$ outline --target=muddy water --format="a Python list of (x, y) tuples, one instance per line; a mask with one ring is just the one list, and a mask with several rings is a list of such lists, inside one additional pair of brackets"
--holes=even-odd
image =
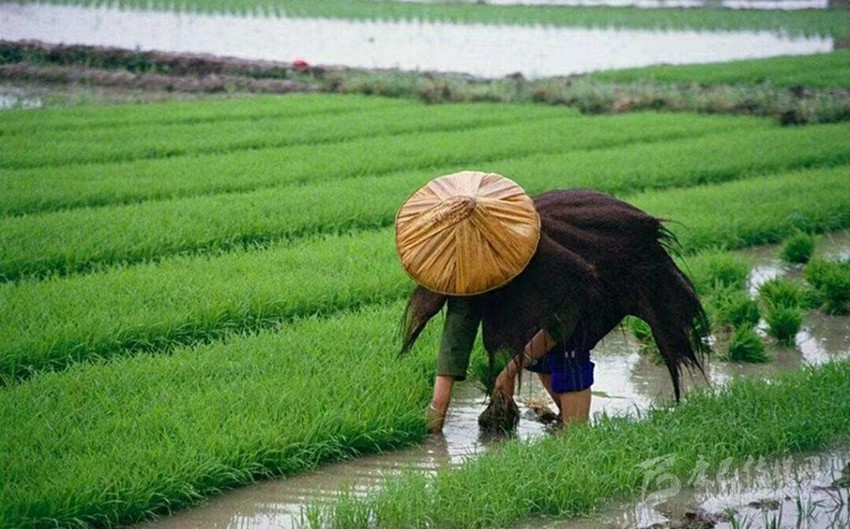
[(836, 482), (842, 478), (850, 461), (850, 450), (844, 447), (813, 454), (799, 454), (782, 458), (753, 460), (740, 467), (736, 473), (723, 465), (694, 471), (695, 478), (682, 481), (675, 480), (664, 483), (664, 489), (653, 492), (640, 501), (610, 505), (595, 516), (583, 519), (557, 520), (534, 519), (519, 527), (523, 529), (539, 528), (552, 529), (703, 529), (710, 526), (716, 529), (732, 529), (736, 527), (755, 529), (843, 529), (850, 527), (850, 490)]
[(441, 23), (299, 19), (137, 11), (100, 7), (0, 4), (0, 39), (14, 40), (35, 39), (50, 43), (97, 45), (146, 50), (210, 54), (251, 59), (289, 61), (299, 57), (312, 64), (465, 73), (483, 77), (499, 77), (518, 72), (529, 78), (572, 74), (604, 69), (642, 66), (662, 63), (673, 64), (714, 62), (738, 59), (827, 52), (835, 47), (832, 38), (792, 38), (767, 32), (731, 32), (663, 31), (448, 24)]
[[(333, 497), (342, 489), (362, 493), (377, 488), (388, 477), (410, 469), (432, 472), (455, 465), (488, 449), (494, 441), (478, 436), (477, 417), (484, 407), (484, 397), (473, 383), (465, 383), (458, 389), (442, 435), (427, 438), (423, 444), (408, 450), (378, 455), (325, 466), (310, 474), (248, 486), (211, 499), (208, 504), (135, 528), (142, 529), (241, 528), (246, 529), (297, 527), (302, 506)], [(618, 506), (583, 525), (572, 519), (568, 527), (641, 527), (671, 517), (686, 507), (699, 506), (704, 509), (722, 511), (717, 502), (727, 502), (744, 514), (749, 513), (747, 503), (767, 498), (778, 499), (788, 513), (792, 512), (786, 502), (794, 503), (803, 491), (824, 504), (829, 498), (828, 492), (814, 490), (814, 484), (832, 483), (826, 476), (837, 465), (848, 460), (850, 453), (824, 455), (821, 460), (805, 459), (781, 462), (783, 473), (769, 476), (776, 480), (771, 483), (724, 479), (715, 472), (714, 488), (685, 487), (672, 498), (655, 499), (635, 505)], [(615, 331), (593, 352), (596, 369), (592, 413), (630, 414), (645, 409), (652, 404), (671, 401), (670, 382), (664, 368), (638, 353), (636, 345), (624, 332)], [(720, 384), (737, 374), (771, 376), (807, 363), (817, 363), (850, 356), (850, 318), (829, 317), (813, 311), (808, 315), (796, 340), (797, 348), (772, 349), (773, 362), (760, 365), (743, 365), (713, 361), (708, 366), (707, 373), (710, 383)], [(517, 436), (527, 439), (545, 435), (547, 430), (543, 425), (531, 419), (533, 415), (525, 403), (547, 401), (545, 392), (533, 376), (527, 375), (518, 396), (522, 416)], [(749, 281), (753, 288), (768, 278), (781, 274), (800, 274), (779, 262), (776, 246), (740, 252), (756, 265)], [(820, 237), (815, 254), (827, 258), (850, 258), (850, 231)], [(793, 470), (807, 464), (807, 481), (801, 485), (795, 484)], [(701, 378), (693, 378), (687, 384), (706, 384)], [(552, 527), (564, 527), (564, 522), (553, 522)], [(799, 485), (799, 494), (790, 489)]]

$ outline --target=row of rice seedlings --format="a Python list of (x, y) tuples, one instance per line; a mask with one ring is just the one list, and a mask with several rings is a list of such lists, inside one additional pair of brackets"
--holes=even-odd
[[(10, 317), (0, 321), (0, 369), (6, 379), (26, 377), (39, 370), (65, 367), (69, 362), (96, 357), (106, 357), (131, 351), (168, 349), (173, 344), (220, 337), (224, 331), (254, 329), (270, 325), (279, 320), (316, 312), (330, 312), (351, 305), (401, 297), (411, 286), (398, 264), (390, 228), (351, 236), (330, 237), (326, 240), (272, 248), (262, 252), (236, 252), (214, 257), (183, 257), (146, 265), (114, 269), (90, 275), (0, 285), (0, 304)], [(815, 231), (850, 227), (850, 217), (841, 214), (850, 200), (848, 187), (836, 184), (846, 178), (841, 170), (789, 174), (704, 188), (641, 194), (630, 201), (650, 212), (680, 222), (669, 225), (685, 243), (684, 254), (718, 246), (741, 246), (780, 237), (802, 222)], [(749, 192), (773, 190), (760, 196), (771, 205), (770, 211), (751, 207)], [(746, 231), (747, 239), (729, 241), (729, 232)], [(702, 267), (688, 257), (686, 269)], [(693, 231), (701, 233), (698, 239), (683, 236)], [(788, 195), (811, 198), (789, 201)]]
[[(10, 214), (68, 207), (132, 202), (148, 199), (249, 190), (305, 182), (325, 183), (337, 179), (381, 175), (396, 171), (443, 167), (461, 163), (471, 166), (497, 160), (507, 160), (536, 153), (559, 154), (577, 150), (609, 147), (633, 143), (693, 137), (737, 129), (743, 132), (770, 128), (767, 122), (753, 119), (713, 116), (675, 116), (667, 114), (644, 114), (596, 117), (577, 116), (574, 110), (521, 105), (501, 107), (506, 116), (518, 119), (528, 115), (541, 118), (509, 125), (492, 126), (460, 131), (361, 139), (337, 144), (293, 146), (283, 149), (266, 149), (217, 155), (190, 156), (159, 160), (142, 160), (125, 163), (42, 168), (23, 171), (0, 171), (0, 185), (5, 190), (0, 199), (0, 213)], [(812, 129), (812, 138), (823, 138), (839, 157), (848, 155), (826, 130), (838, 132), (844, 129), (818, 129)], [(815, 146), (816, 142), (800, 137), (801, 146), (814, 160), (829, 156), (830, 150)], [(428, 108), (420, 107), (424, 116), (432, 111)]]
[(767, 84), (784, 87), (813, 87), (830, 88), (837, 87), (850, 88), (850, 50), (837, 50), (831, 53), (800, 56), (786, 56), (762, 59), (741, 60), (710, 64), (692, 65), (668, 65), (612, 70), (591, 74), (590, 78), (598, 81), (623, 83), (644, 82), (679, 83), (710, 85)]
[(391, 232), (385, 230), (350, 236), (338, 236), (270, 249), (264, 252), (237, 252), (211, 257), (180, 257), (159, 263), (116, 269), (92, 275), (0, 286), (0, 305), (8, 316), (0, 324), (0, 383), (28, 377), (39, 370), (62, 369), (73, 362), (144, 351), (169, 351), (176, 345), (218, 339), (232, 331), (250, 331), (277, 326), (281, 321), (356, 307), (360, 305), (398, 299), (411, 289), (410, 283), (397, 261)]
[[(599, 417), (594, 426), (571, 426), (565, 433), (531, 442), (512, 441), (457, 468), (447, 469), (430, 476), (409, 472), (389, 481), (379, 490), (363, 498), (343, 495), (333, 505), (317, 504), (309, 508), (314, 527), (463, 527), (467, 528), (504, 527), (531, 516), (567, 517), (587, 514), (614, 497), (652, 493), (685, 484), (699, 468), (709, 477), (732, 469), (748, 460), (819, 448), (850, 434), (850, 362), (844, 361), (786, 373), (773, 380), (739, 379), (716, 391), (691, 391), (681, 406), (649, 411), (642, 419), (626, 417)], [(782, 420), (782, 428), (777, 428), (777, 417)]]
[[(796, 231), (816, 232), (835, 231), (850, 225), (850, 211), (847, 207), (850, 192), (846, 166), (832, 169), (812, 170), (767, 177), (741, 180), (720, 185), (671, 190), (661, 193), (648, 193), (630, 198), (634, 204), (663, 218), (680, 220), (684, 225), (670, 225), (683, 247), (690, 249), (717, 247), (721, 249), (733, 249), (780, 242)], [(826, 186), (817, 191), (810, 186), (816, 181)]]
[(0, 390), (0, 476), (0, 527), (113, 527), (196, 503), (206, 496), (259, 478), (305, 471), (322, 462), (392, 449), (420, 440), (425, 434), (424, 410), (429, 395), (437, 333), (427, 332), (417, 353), (399, 360), (394, 330), (404, 304), (397, 303), (324, 319), (308, 318), (280, 330), (177, 351), (173, 356), (139, 356), (104, 364), (81, 366), (60, 374), (44, 374), (24, 384)]
[[(61, 132), (74, 132), (156, 125), (164, 126), (198, 124), (234, 121), (251, 121), (269, 118), (288, 119), (310, 116), (343, 115), (348, 113), (378, 111), (389, 108), (404, 109), (412, 105), (410, 101), (377, 99), (360, 95), (290, 94), (283, 96), (255, 96), (248, 98), (210, 99), (202, 102), (166, 101), (154, 104), (138, 105), (81, 106), (69, 108), (13, 109), (3, 114), (4, 119), (0, 123), (0, 137)], [(16, 43), (0, 44), (0, 58), (7, 51), (7, 47), (16, 45)]]
[[(116, 262), (137, 262), (185, 252), (199, 252), (268, 243), (322, 233), (387, 226), (392, 223), (396, 208), (410, 192), (435, 175), (470, 168), (466, 163), (384, 176), (330, 181), (320, 186), (282, 187), (239, 194), (227, 194), (59, 212), (0, 220), (0, 248), (6, 249), (0, 261), (0, 279), (17, 280), (24, 276), (73, 273)], [(754, 155), (753, 146), (770, 142), (771, 133), (741, 133), (727, 137), (723, 135), (659, 144), (645, 144), (594, 151), (582, 151), (482, 162), (477, 168), (498, 172), (516, 180), (532, 194), (555, 188), (586, 187), (621, 195), (639, 190), (722, 181), (782, 169), (850, 162), (850, 153), (832, 152), (821, 147), (792, 149), (793, 142), (775, 142), (786, 147), (761, 156)], [(698, 163), (701, 157), (718, 153), (718, 161)], [(695, 160), (691, 165), (684, 165), (681, 160)]]
[(425, 107), (422, 103), (399, 108), (390, 104), (385, 108), (364, 109), (360, 111), (296, 117), (273, 117), (199, 123), (159, 124), (81, 130), (71, 134), (64, 130), (10, 135), (0, 144), (0, 167), (10, 169), (62, 166), (71, 164), (115, 162), (203, 154), (222, 154), (235, 151), (264, 149), (300, 145), (332, 144), (359, 138), (368, 138), (376, 142), (388, 136), (469, 129), (520, 122), (531, 122), (545, 117), (570, 115), (570, 111), (527, 105), (508, 106), (492, 104)]

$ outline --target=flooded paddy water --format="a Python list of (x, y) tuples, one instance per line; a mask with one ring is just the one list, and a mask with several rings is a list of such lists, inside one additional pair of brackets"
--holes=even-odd
[(541, 26), (459, 24), (401, 21), (363, 21), (143, 11), (116, 8), (0, 3), (0, 39), (13, 41), (29, 39), (51, 43), (78, 44), (185, 53), (200, 53), (256, 60), (292, 61), (300, 58), (313, 65), (464, 73), (489, 79), (519, 73), (528, 78), (568, 75), (606, 69), (654, 65), (716, 62), (738, 59), (830, 52), (836, 45), (831, 37), (793, 37), (765, 31), (714, 32), (685, 30), (584, 29)]
[[(702, 483), (678, 483), (673, 493), (658, 493), (642, 500), (611, 505), (596, 516), (582, 520), (535, 520), (523, 527), (579, 528), (712, 527), (708, 525), (674, 525), (679, 521), (711, 515), (716, 528), (733, 527), (731, 520), (722, 514), (731, 509), (739, 513), (737, 520), (749, 520), (751, 528), (768, 527), (780, 517), (784, 522), (774, 527), (849, 528), (848, 489), (834, 486), (850, 462), (850, 446), (815, 454), (804, 454), (779, 460), (754, 462), (736, 474), (717, 470)], [(499, 441), (481, 437), (476, 422), (486, 398), (474, 382), (459, 385), (442, 435), (430, 436), (420, 445), (406, 450), (370, 456), (324, 466), (315, 472), (244, 487), (211, 499), (207, 504), (139, 526), (135, 529), (249, 528), (254, 529), (299, 527), (301, 512), (307, 504), (331, 500), (343, 490), (363, 494), (380, 487), (383, 481), (404, 471), (437, 472), (482, 453)], [(637, 343), (623, 331), (614, 331), (594, 351), (596, 382), (593, 388), (592, 414), (633, 414), (672, 400), (669, 377), (664, 367), (638, 352)], [(718, 386), (737, 376), (769, 377), (808, 364), (815, 364), (850, 356), (850, 317), (833, 317), (814, 310), (807, 315), (793, 347), (768, 347), (772, 360), (765, 364), (736, 364), (713, 359), (706, 368), (708, 382)], [(737, 252), (753, 264), (749, 285), (753, 294), (762, 282), (780, 275), (799, 277), (801, 269), (781, 263), (776, 246)], [(526, 374), (517, 397), (522, 416), (516, 436), (526, 440), (549, 434), (547, 427), (535, 420), (530, 405), (548, 402), (543, 388), (531, 374)], [(819, 236), (815, 255), (832, 260), (850, 258), (850, 231)], [(808, 517), (805, 525), (794, 525), (799, 509), (804, 509)], [(686, 385), (706, 384), (702, 377), (685, 377)]]
[[(697, 8), (766, 9), (795, 10), (802, 9), (824, 9), (833, 4), (840, 4), (834, 0), (452, 0), (459, 3), (484, 3), (492, 5), (562, 6), (588, 6), (631, 7), (656, 9), (661, 8)], [(447, 0), (398, 0), (413, 3), (445, 3)]]

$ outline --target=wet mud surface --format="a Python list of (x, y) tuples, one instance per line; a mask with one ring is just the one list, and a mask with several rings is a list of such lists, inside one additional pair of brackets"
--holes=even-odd
[[(673, 493), (662, 491), (640, 501), (614, 505), (590, 519), (534, 520), (520, 527), (641, 529), (700, 528), (767, 527), (780, 511), (786, 524), (796, 520), (798, 509), (807, 509), (809, 529), (849, 527), (846, 481), (850, 481), (850, 446), (819, 454), (807, 454), (778, 460), (754, 462), (735, 474), (716, 468), (692, 483), (682, 483)], [(488, 403), (475, 383), (464, 383), (457, 389), (442, 435), (427, 437), (423, 444), (407, 450), (366, 457), (322, 467), (319, 471), (286, 479), (265, 482), (232, 491), (211, 500), (205, 505), (136, 527), (140, 529), (241, 528), (248, 529), (297, 527), (305, 505), (332, 499), (342, 490), (363, 494), (378, 488), (388, 478), (409, 470), (436, 472), (459, 464), (497, 445), (504, 438), (480, 432), (477, 419)], [(654, 404), (662, 405), (673, 400), (669, 377), (664, 368), (638, 352), (638, 344), (624, 331), (613, 331), (592, 354), (596, 367), (591, 414), (636, 414)], [(831, 317), (816, 311), (808, 313), (794, 348), (770, 349), (772, 361), (766, 364), (738, 364), (713, 360), (706, 366), (707, 381), (698, 376), (684, 377), (685, 385), (721, 384), (738, 375), (769, 377), (808, 363), (818, 363), (850, 356), (850, 317)], [(535, 377), (526, 372), (516, 396), (520, 417), (516, 437), (527, 440), (557, 432), (546, 418), (556, 408)], [(800, 270), (781, 264), (776, 246), (740, 252), (755, 265), (750, 278), (751, 289), (775, 275), (800, 275)], [(815, 254), (828, 259), (850, 258), (850, 232), (820, 236)], [(779, 524), (775, 527), (799, 527)]]

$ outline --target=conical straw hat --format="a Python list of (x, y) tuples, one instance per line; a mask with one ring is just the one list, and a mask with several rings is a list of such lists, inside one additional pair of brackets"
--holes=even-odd
[(396, 216), (396, 244), (403, 266), (414, 281), (434, 292), (458, 296), (479, 294), (502, 286), (522, 272), (534, 254), (540, 237), (540, 220), (532, 201), (516, 183), (498, 174), (466, 171), (434, 179), (414, 193), (403, 203)]

